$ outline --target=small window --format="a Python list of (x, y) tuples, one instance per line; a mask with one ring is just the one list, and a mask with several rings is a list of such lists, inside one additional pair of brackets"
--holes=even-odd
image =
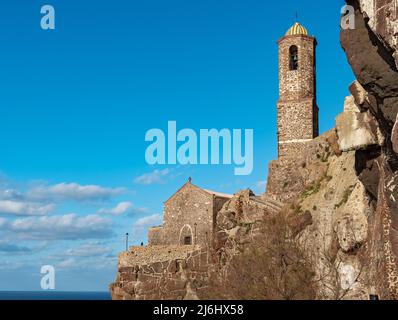
[(298, 50), (297, 46), (293, 45), (294, 46), (291, 46), (289, 50), (289, 54), (290, 58), (289, 57), (290, 65), (290, 70), (298, 70), (299, 63), (298, 54)]
[(192, 244), (192, 240), (191, 236), (187, 236), (185, 237), (184, 238), (184, 245), (190, 245)]

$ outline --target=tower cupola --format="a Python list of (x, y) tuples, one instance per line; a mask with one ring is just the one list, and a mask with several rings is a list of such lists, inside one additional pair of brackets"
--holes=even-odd
[(308, 30), (299, 23), (297, 22), (286, 32), (286, 36), (301, 35), (308, 35)]

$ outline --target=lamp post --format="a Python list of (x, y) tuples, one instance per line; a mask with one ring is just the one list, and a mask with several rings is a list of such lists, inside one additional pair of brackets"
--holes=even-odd
[(128, 252), (128, 239), (129, 233), (126, 233), (126, 252)]

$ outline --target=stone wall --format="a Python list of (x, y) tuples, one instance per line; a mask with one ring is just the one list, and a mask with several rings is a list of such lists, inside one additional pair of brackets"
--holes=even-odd
[(210, 255), (207, 250), (203, 250), (195, 246), (155, 246), (151, 247), (141, 247), (131, 248), (130, 252), (120, 254), (119, 259), (118, 271), (116, 281), (110, 285), (110, 290), (113, 300), (167, 300), (198, 299), (206, 287), (208, 280), (208, 274), (207, 272), (210, 260)]
[(278, 133), (278, 155), (280, 158), (285, 157), (295, 157), (297, 154), (297, 149), (300, 150), (304, 147), (303, 143), (310, 141), (318, 134), (314, 121), (315, 115), (318, 111), (314, 99), (309, 99), (293, 102), (278, 102), (278, 117), (277, 121), (279, 130)]
[(309, 185), (313, 184), (325, 174), (328, 159), (333, 154), (339, 154), (340, 152), (337, 142), (337, 136), (335, 130), (331, 130), (311, 141), (304, 143), (291, 146), (289, 157), (282, 157), (277, 160), (270, 162), (266, 194), (275, 199), (282, 202), (288, 202), (293, 199)]
[(162, 245), (164, 242), (163, 231), (163, 227), (153, 227), (148, 230), (148, 243), (150, 246), (153, 245)]

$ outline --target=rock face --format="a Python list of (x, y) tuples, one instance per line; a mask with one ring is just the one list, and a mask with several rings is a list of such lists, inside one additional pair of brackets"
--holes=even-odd
[(256, 197), (251, 190), (244, 190), (236, 194), (231, 200), (227, 202), (217, 215), (217, 230), (214, 248), (214, 254), (218, 262), (223, 264), (234, 255), (240, 253), (240, 246), (247, 244), (252, 243), (259, 231), (259, 224), (270, 215), (278, 214), (282, 206), (278, 202), (261, 197)]
[(398, 153), (398, 116), (397, 114), (397, 119), (392, 131), (392, 139), (393, 149), (395, 153)]
[(365, 13), (369, 20), (368, 25), (382, 41), (386, 43), (391, 49), (396, 51), (393, 55), (396, 61), (398, 62), (398, 57), (396, 53), (398, 52), (398, 37), (397, 39), (398, 31), (398, 2), (395, 0), (361, 0), (359, 4), (362, 12)]
[(379, 281), (375, 282), (375, 290), (384, 298), (398, 298), (398, 203), (398, 178), (397, 135), (398, 91), (398, 49), (397, 42), (398, 20), (398, 0), (347, 0), (347, 3), (355, 7), (355, 29), (341, 30), (341, 42), (354, 72), (365, 93), (358, 94), (361, 90), (352, 90), (355, 99), (362, 108), (367, 108), (376, 121), (384, 141), (380, 145), (380, 149), (365, 148), (364, 152), (358, 151), (356, 155), (356, 168), (358, 176), (363, 183), (367, 192), (371, 197), (376, 214), (371, 223), (371, 233), (368, 241), (371, 254), (375, 254), (379, 250), (383, 252), (383, 256), (378, 265), (380, 276)]
[[(293, 159), (286, 164), (276, 166), (275, 162), (270, 164), (270, 180), (269, 191), (273, 197), (286, 199), (285, 193), (290, 194), (289, 203), (290, 216), (303, 221), (310, 216), (310, 223), (302, 224), (296, 236), (300, 237), (301, 247), (305, 249), (305, 253), (312, 261), (318, 281), (317, 299), (367, 299), (371, 288), (372, 267), (370, 263), (366, 263), (368, 255), (366, 245), (370, 231), (370, 222), (374, 217), (374, 211), (364, 186), (357, 176), (356, 169), (356, 149), (361, 149), (369, 145), (373, 145), (378, 142), (374, 140), (369, 143), (358, 143), (353, 139), (351, 130), (331, 130), (313, 141), (301, 154), (297, 154), (297, 163)], [(359, 113), (358, 117), (363, 117), (352, 97), (347, 97), (345, 110), (337, 119), (337, 123), (343, 119), (352, 119), (352, 112)], [(367, 132), (370, 124), (366, 121), (356, 123), (357, 130), (361, 132)], [(341, 151), (338, 147), (351, 140), (351, 146), (345, 151)], [(283, 187), (284, 181), (295, 182), (290, 184)], [(319, 156), (311, 156), (306, 153), (314, 154)]]
[(377, 124), (370, 112), (361, 112), (361, 111), (355, 101), (354, 97), (350, 96), (345, 101), (344, 112), (337, 117), (336, 122), (336, 126), (340, 150), (345, 151), (350, 151), (364, 149), (381, 144), (378, 137), (381, 137)]
[[(264, 200), (270, 197), (287, 203), (281, 211), (288, 212), (293, 237), (298, 240), (315, 271), (314, 281), (317, 287), (316, 299), (368, 299), (378, 281), (383, 254), (378, 245), (377, 236), (383, 233), (377, 222), (376, 213), (372, 204), (372, 198), (367, 191), (357, 172), (358, 152), (368, 152), (367, 148), (380, 149), (377, 123), (367, 109), (361, 109), (350, 95), (346, 100), (345, 111), (336, 119), (352, 119), (354, 112), (356, 118), (365, 119), (356, 123), (355, 128), (360, 132), (366, 132), (372, 139), (357, 144), (352, 131), (333, 129), (307, 144), (306, 148), (296, 154), (295, 158), (283, 158), (271, 163), (269, 176), (267, 193), (263, 196)], [(229, 261), (241, 252), (245, 246), (256, 243), (260, 224), (277, 214), (257, 206), (249, 190), (238, 194), (226, 204), (218, 214), (217, 223), (219, 230), (215, 250), (217, 258), (214, 263), (220, 268), (228, 270)], [(344, 152), (338, 147), (351, 140), (351, 146)]]

